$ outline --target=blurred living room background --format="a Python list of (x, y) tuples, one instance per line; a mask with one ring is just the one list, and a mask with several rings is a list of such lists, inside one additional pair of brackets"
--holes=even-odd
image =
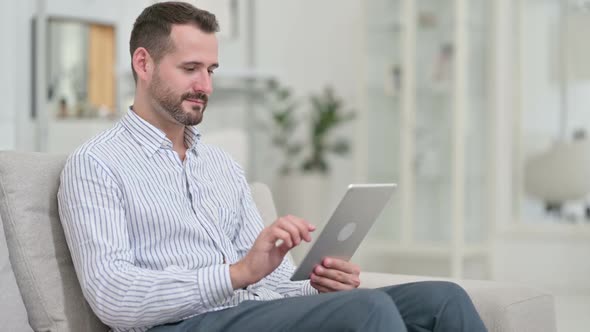
[[(585, 331), (590, 323), (590, 47), (590, 0), (194, 0), (196, 6), (214, 11), (220, 22), (220, 68), (214, 75), (214, 91), (200, 128), (204, 141), (222, 145), (243, 165), (250, 180), (270, 184), (280, 213), (302, 216), (322, 227), (350, 183), (398, 183), (397, 191), (353, 259), (365, 270), (446, 277), (486, 279), (514, 282), (551, 291), (556, 297), (559, 331)], [(133, 103), (134, 83), (131, 72), (128, 42), (134, 18), (154, 0), (22, 0), (0, 2), (0, 95), (0, 150), (36, 151), (68, 154), (95, 134), (112, 126)], [(308, 246), (294, 252), (295, 259), (301, 258)]]

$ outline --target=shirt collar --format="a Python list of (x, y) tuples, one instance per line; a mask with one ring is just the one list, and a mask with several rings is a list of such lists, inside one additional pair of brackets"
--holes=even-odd
[(185, 126), (184, 137), (185, 144), (189, 150), (194, 150), (196, 147), (199, 141), (200, 141), (201, 135), (196, 126)]
[[(131, 106), (126, 115), (121, 119), (121, 123), (132, 136), (144, 149), (149, 156), (152, 156), (159, 148), (172, 149), (172, 142), (168, 139), (163, 131), (148, 122), (135, 113)], [(185, 126), (184, 137), (185, 144), (188, 150), (194, 150), (197, 144), (200, 139), (201, 135), (195, 126)]]

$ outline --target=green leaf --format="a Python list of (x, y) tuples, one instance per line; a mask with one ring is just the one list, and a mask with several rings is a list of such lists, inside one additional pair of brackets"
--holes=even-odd
[(335, 153), (339, 155), (343, 155), (349, 153), (350, 149), (350, 145), (349, 142), (343, 139), (340, 139), (332, 144), (330, 147), (330, 150)]
[(302, 150), (303, 149), (303, 145), (299, 143), (295, 143), (297, 144), (292, 144), (288, 145), (286, 150), (289, 155), (295, 155), (299, 154)]

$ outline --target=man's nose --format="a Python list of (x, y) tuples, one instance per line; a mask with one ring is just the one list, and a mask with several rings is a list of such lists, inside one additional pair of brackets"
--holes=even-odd
[(203, 70), (198, 76), (195, 80), (193, 84), (193, 90), (196, 92), (202, 92), (208, 95), (210, 95), (213, 91), (212, 82), (212, 78), (210, 74), (207, 70)]

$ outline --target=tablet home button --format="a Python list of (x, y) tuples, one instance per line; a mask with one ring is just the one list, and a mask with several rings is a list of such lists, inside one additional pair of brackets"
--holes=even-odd
[(338, 241), (344, 241), (348, 239), (354, 232), (356, 228), (356, 224), (357, 223), (351, 222), (342, 228), (337, 237)]

